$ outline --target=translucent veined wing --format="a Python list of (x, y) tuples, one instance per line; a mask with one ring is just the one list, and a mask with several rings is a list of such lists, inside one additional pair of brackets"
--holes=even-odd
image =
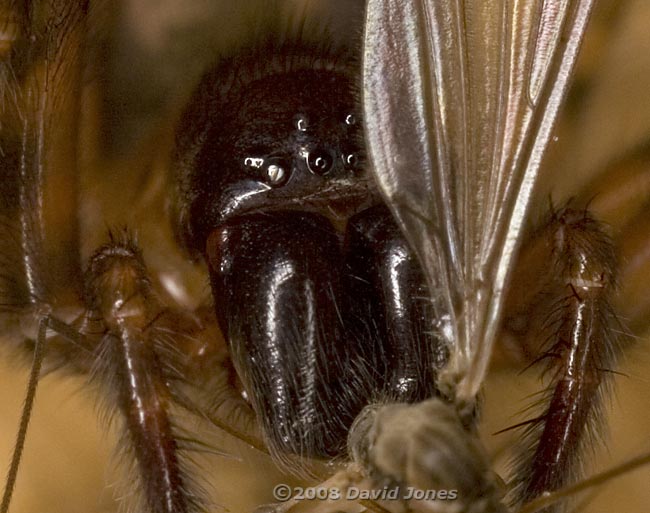
[(593, 2), (584, 0), (368, 0), (364, 56), (364, 111), (369, 152), (379, 186), (424, 266), (439, 321), (435, 328), (450, 346), (450, 361), (440, 379), (443, 390), (460, 404), (472, 404), (484, 378), (498, 324), (505, 285), (536, 175), (567, 85)]

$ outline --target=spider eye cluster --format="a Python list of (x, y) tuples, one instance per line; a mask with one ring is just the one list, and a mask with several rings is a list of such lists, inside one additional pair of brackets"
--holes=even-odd
[[(244, 167), (248, 169), (251, 175), (271, 187), (281, 187), (287, 184), (295, 173), (306, 172), (318, 177), (329, 178), (340, 174), (341, 169), (344, 174), (357, 171), (359, 162), (358, 151), (349, 148), (352, 144), (347, 144), (342, 148), (340, 143), (330, 141), (323, 137), (322, 132), (314, 131), (318, 125), (310, 122), (309, 117), (303, 114), (297, 114), (294, 118), (294, 124), (295, 130), (287, 144), (288, 148), (272, 151), (257, 150), (249, 152), (243, 159)], [(353, 139), (357, 129), (355, 115), (347, 114), (341, 124), (342, 129), (349, 139)]]
[(303, 41), (290, 41), (280, 46), (268, 42), (224, 60), (206, 74), (190, 100), (177, 128), (174, 171), (177, 192), (175, 202), (178, 237), (192, 253), (203, 252), (207, 236), (216, 226), (245, 215), (286, 211), (299, 211), (317, 214), (339, 223), (380, 200), (374, 182), (364, 168), (362, 124), (359, 120), (358, 61), (326, 48), (311, 46)]

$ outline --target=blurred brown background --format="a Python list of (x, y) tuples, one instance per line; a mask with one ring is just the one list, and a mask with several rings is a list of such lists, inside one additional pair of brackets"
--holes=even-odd
[[(128, 198), (128, 184), (150, 183), (132, 168), (145, 141), (162, 128), (168, 113), (180, 105), (192, 84), (215, 55), (237, 44), (262, 17), (301, 16), (306, 8), (316, 25), (328, 24), (335, 38), (353, 37), (360, 28), (359, 1), (275, 1), (276, 15), (271, 2), (248, 0), (245, 10), (229, 1), (191, 0), (124, 0), (112, 3), (110, 13), (100, 8), (93, 15), (98, 28), (94, 53), (103, 65), (89, 83), (102, 88), (104, 123), (93, 136), (102, 146), (89, 146), (103, 157), (86, 180), (88, 196), (93, 198), (89, 219), (104, 215), (102, 204), (114, 204), (116, 197), (98, 191), (119, 191)], [(533, 217), (539, 217), (546, 207), (549, 192), (557, 203), (579, 192), (591, 178), (632, 153), (644, 155), (650, 139), (650, 5), (646, 0), (601, 1), (589, 30), (572, 93), (554, 141), (535, 198)], [(32, 424), (11, 511), (15, 513), (78, 513), (116, 511), (114, 496), (120, 473), (110, 463), (114, 437), (98, 426), (93, 393), (88, 391), (83, 379), (52, 375), (43, 378), (36, 402)], [(595, 448), (594, 470), (600, 470), (650, 450), (650, 354), (648, 337), (637, 339), (626, 356), (609, 413), (610, 441), (607, 447)], [(282, 480), (269, 461), (253, 457), (241, 448), (231, 448), (243, 461), (206, 458), (204, 476), (215, 482), (214, 499), (229, 511), (246, 512), (255, 504), (271, 501), (272, 484)], [(517, 368), (505, 365), (491, 373), (486, 392), (484, 438), (495, 455), (508, 445), (508, 434), (496, 438), (490, 434), (515, 422), (527, 395), (537, 390), (530, 372), (519, 377)], [(642, 513), (650, 506), (650, 469), (644, 468), (603, 486), (582, 511), (589, 513), (619, 512)], [(25, 389), (27, 370), (4, 358), (0, 363), (0, 463), (9, 462)], [(104, 223), (99, 233), (88, 234), (86, 253), (104, 236)], [(107, 217), (113, 222), (121, 217), (113, 212)], [(205, 284), (198, 285), (199, 292), (205, 295)]]

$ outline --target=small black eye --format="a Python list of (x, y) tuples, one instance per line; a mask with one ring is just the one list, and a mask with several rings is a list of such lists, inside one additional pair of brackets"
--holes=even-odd
[(359, 159), (356, 153), (348, 153), (341, 156), (343, 157), (344, 165), (347, 169), (354, 169), (358, 166), (359, 160)]
[(310, 171), (315, 174), (321, 176), (325, 175), (332, 169), (334, 161), (333, 151), (321, 148), (317, 148), (312, 151), (310, 151), (306, 157), (307, 164)]
[(309, 120), (307, 116), (303, 114), (297, 114), (294, 118), (294, 124), (297, 130), (301, 132), (306, 132), (309, 126)]

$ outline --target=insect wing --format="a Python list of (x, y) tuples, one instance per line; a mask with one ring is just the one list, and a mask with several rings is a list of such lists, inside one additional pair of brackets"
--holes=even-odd
[(423, 263), (439, 323), (434, 328), (450, 347), (450, 362), (441, 377), (441, 388), (461, 404), (472, 404), (483, 380), (497, 331), (504, 289), (539, 166), (568, 83), (593, 2), (589, 0), (540, 1), (528, 0), (501, 2), (438, 0), (369, 0), (366, 17), (363, 102), (369, 152), (377, 181), (398, 222)]

